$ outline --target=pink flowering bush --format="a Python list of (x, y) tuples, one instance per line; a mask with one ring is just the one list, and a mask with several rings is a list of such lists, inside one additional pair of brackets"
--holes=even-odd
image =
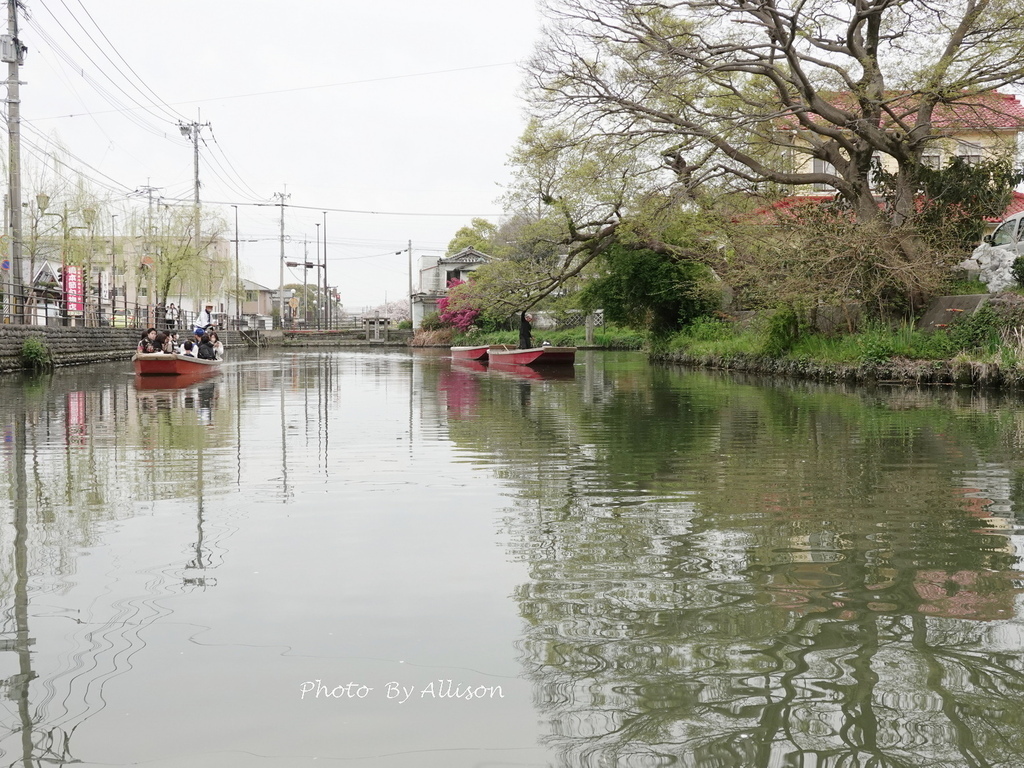
[[(451, 301), (449, 297), (443, 297), (436, 302), (440, 321), (444, 324), (452, 327), (463, 333), (467, 332), (479, 315), (479, 310), (468, 308), (448, 308)], [(452, 289), (464, 283), (464, 281), (453, 279), (448, 282), (448, 288)]]

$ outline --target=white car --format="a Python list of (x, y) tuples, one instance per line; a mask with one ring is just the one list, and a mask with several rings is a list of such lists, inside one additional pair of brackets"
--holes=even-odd
[(1024, 211), (1013, 215), (1004, 220), (992, 234), (985, 236), (983, 242), (972, 253), (971, 257), (959, 266), (979, 273), (980, 280), (985, 283), (993, 293), (1017, 284), (1012, 272), (1012, 265), (1018, 257), (1024, 255)]

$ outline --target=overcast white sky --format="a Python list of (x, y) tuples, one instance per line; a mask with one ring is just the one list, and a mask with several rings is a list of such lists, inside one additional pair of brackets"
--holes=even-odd
[[(393, 254), (412, 240), (415, 258), (441, 254), (455, 231), (479, 214), (497, 221), (508, 155), (524, 126), (520, 65), (530, 54), (541, 24), (534, 0), (290, 0), (177, 0), (173, 3), (132, 0), (26, 0), (30, 19), (22, 23), (21, 38), (29, 49), (22, 72), (23, 160), (28, 165), (49, 139), (61, 141), (102, 191), (122, 200), (146, 184), (158, 188), (157, 195), (188, 200), (192, 194), (192, 146), (179, 132), (178, 120), (204, 122), (201, 165), (202, 201), (239, 204), (242, 275), (273, 288), (278, 285), (279, 209), (272, 206), (274, 193), (287, 190), (291, 207), (285, 210), (286, 259), (302, 260), (304, 237), (315, 261), (317, 226), (327, 208), (431, 215), (404, 215), (328, 212), (326, 221), (329, 279), (352, 310), (407, 296), (407, 256)], [(89, 83), (98, 83), (124, 106), (112, 104)], [(285, 275), (285, 282), (302, 282), (301, 269)], [(233, 231), (235, 209), (221, 205)], [(37, 190), (26, 187), (23, 199), (30, 200)]]

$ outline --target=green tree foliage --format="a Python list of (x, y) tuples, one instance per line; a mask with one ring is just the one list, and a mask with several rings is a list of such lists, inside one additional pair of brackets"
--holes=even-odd
[[(148, 270), (152, 270), (156, 303), (165, 303), (169, 297), (178, 293), (192, 294), (197, 301), (207, 300), (212, 295), (221, 293), (226, 280), (232, 273), (232, 265), (225, 259), (218, 259), (212, 249), (215, 242), (220, 239), (227, 227), (219, 215), (204, 210), (201, 218), (199, 235), (195, 231), (194, 210), (190, 207), (161, 207), (155, 214), (133, 221), (133, 226), (143, 232), (144, 251), (151, 260)], [(137, 272), (139, 281), (151, 279), (147, 272)]]
[[(940, 138), (952, 115), (968, 114), (971, 125), (1001, 120), (1001, 108), (985, 101), (986, 93), (1024, 78), (1024, 0), (993, 2), (864, 0), (855, 4), (818, 0), (797, 4), (735, 0), (684, 0), (668, 4), (651, 0), (550, 0), (546, 37), (531, 65), (534, 109), (548, 125), (572, 126), (574, 143), (620, 136), (617, 146), (659, 157), (681, 179), (722, 174), (740, 184), (827, 185), (835, 189), (862, 222), (883, 218), (896, 226), (914, 209), (913, 179), (923, 151)], [(871, 185), (872, 158), (877, 154), (888, 156), (898, 168), (894, 208), (882, 211), (875, 205)], [(815, 168), (805, 161), (812, 158), (826, 163)]]
[[(587, 262), (623, 238), (618, 230), (631, 225), (639, 242), (657, 251), (673, 247), (650, 212), (660, 204), (670, 211), (703, 209), (717, 197), (790, 193), (822, 186), (832, 189), (844, 216), (823, 224), (810, 240), (814, 265), (802, 269), (805, 242), (777, 242), (784, 228), (760, 222), (760, 231), (734, 236), (727, 216), (719, 234), (726, 246), (709, 262), (719, 274), (746, 269), (748, 282), (772, 294), (774, 275), (795, 286), (771, 259), (797, 266), (798, 281), (815, 289), (817, 275), (827, 275), (835, 288), (848, 262), (856, 265), (847, 293), (831, 297), (854, 301), (865, 284), (883, 304), (904, 303), (937, 283), (927, 265), (933, 258), (935, 220), (962, 241), (968, 238), (964, 198), (948, 194), (962, 169), (950, 169), (937, 181), (921, 171), (923, 156), (959, 127), (981, 133), (1008, 120), (995, 89), (1024, 79), (1024, 0), (980, 3), (870, 0), (853, 4), (819, 0), (797, 4), (735, 0), (548, 0), (545, 37), (530, 65), (530, 95), (534, 119), (511, 158), (518, 174), (508, 200), (517, 212), (543, 205), (563, 220), (567, 257), (554, 281), (581, 272)], [(893, 168), (888, 205), (878, 206), (873, 187), (876, 156)], [(846, 238), (823, 240), (821, 234), (845, 232), (847, 221), (858, 239), (852, 255)], [(919, 217), (923, 189), (934, 207)], [(711, 252), (701, 250), (678, 258), (700, 259)]]
[(601, 263), (605, 270), (602, 275), (591, 280), (583, 290), (583, 305), (594, 309), (603, 308), (607, 319), (632, 328), (649, 330), (654, 336), (661, 336), (677, 331), (688, 322), (717, 308), (719, 301), (715, 287), (709, 284), (709, 274), (707, 268), (693, 261), (680, 260), (663, 253), (616, 244), (604, 252)]
[(449, 243), (447, 249), (446, 255), (451, 256), (469, 247), (489, 255), (493, 255), (498, 227), (486, 219), (477, 217), (473, 219), (470, 225), (461, 227)]
[[(1024, 180), (1024, 173), (1008, 159), (998, 158), (971, 163), (960, 156), (950, 160), (944, 168), (934, 169), (924, 165), (917, 165), (908, 170), (908, 181), (918, 196), (912, 220), (931, 247), (938, 252), (960, 254), (972, 248), (981, 238), (985, 219), (1000, 218), (1011, 201), (1014, 188)], [(896, 175), (876, 165), (876, 186), (888, 205), (895, 205), (900, 182)]]

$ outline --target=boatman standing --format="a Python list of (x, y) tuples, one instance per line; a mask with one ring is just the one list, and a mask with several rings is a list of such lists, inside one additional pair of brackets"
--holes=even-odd
[(194, 328), (197, 335), (201, 332), (205, 332), (208, 326), (213, 325), (213, 319), (212, 315), (213, 305), (212, 303), (207, 303), (202, 311), (199, 312), (196, 317), (194, 323)]
[(518, 348), (523, 349), (533, 348), (531, 339), (532, 333), (532, 324), (533, 316), (525, 312), (521, 313), (519, 332), (519, 341)]

